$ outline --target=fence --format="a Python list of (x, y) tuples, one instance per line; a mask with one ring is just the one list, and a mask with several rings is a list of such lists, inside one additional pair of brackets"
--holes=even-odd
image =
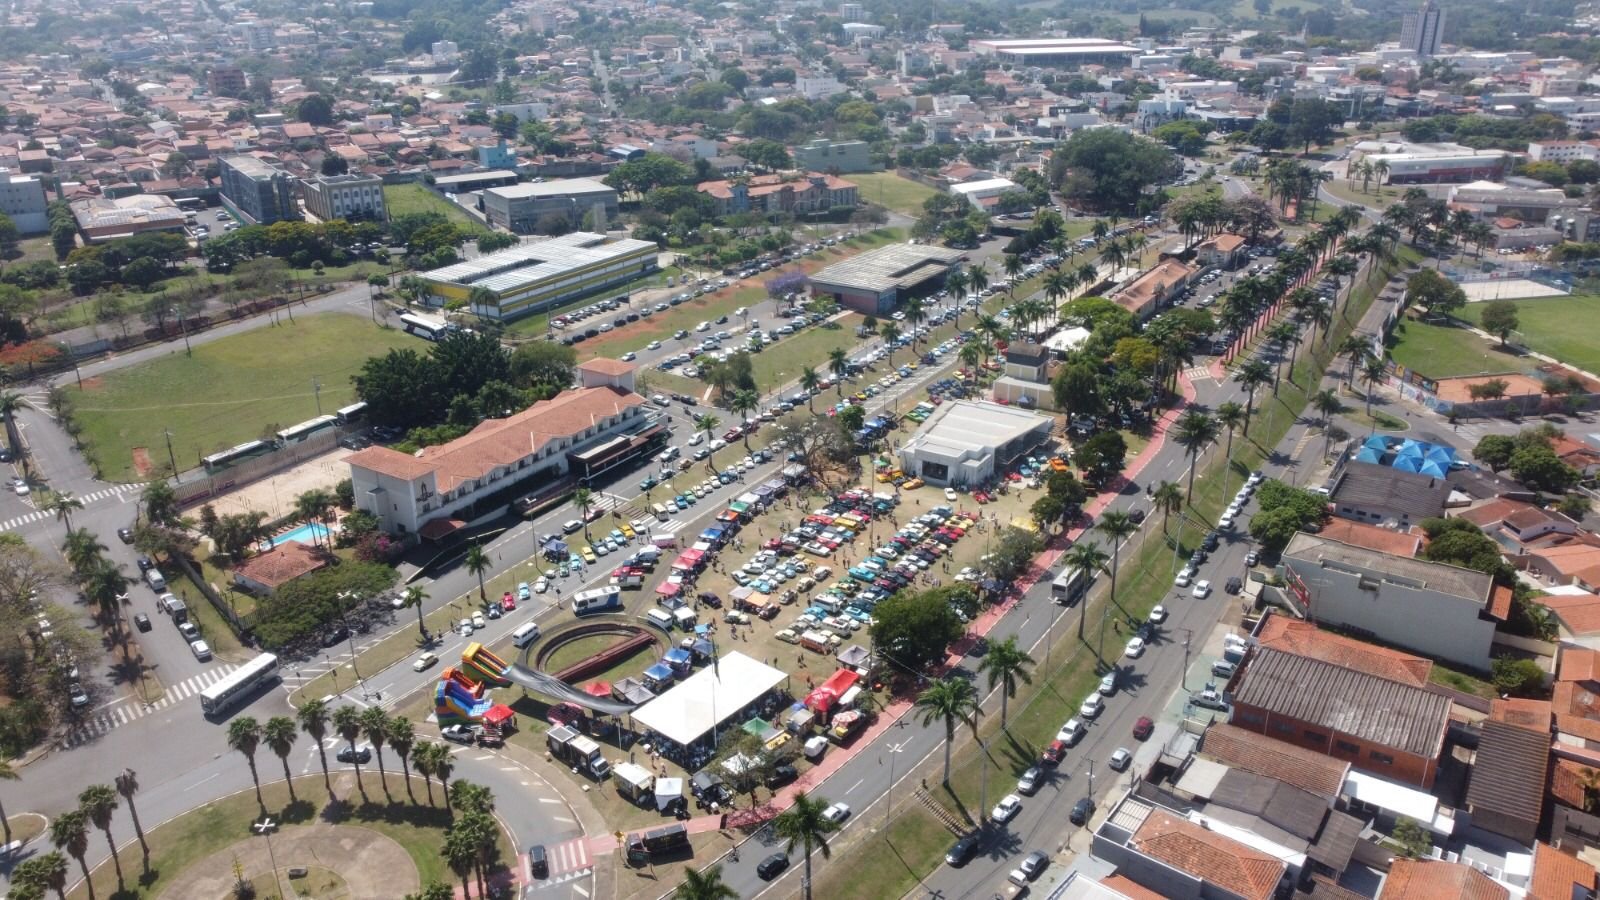
[[(354, 429), (337, 428), (331, 431), (315, 435), (302, 442), (284, 447), (260, 457), (232, 465), (213, 474), (200, 469), (189, 470), (173, 485), (178, 504), (183, 507), (218, 495), (276, 473), (334, 448), (341, 437)], [(185, 476), (198, 480), (185, 481)]]

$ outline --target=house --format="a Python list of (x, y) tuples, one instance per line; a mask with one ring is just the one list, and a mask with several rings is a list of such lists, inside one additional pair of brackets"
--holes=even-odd
[(1281, 858), (1128, 793), (1117, 802), (1106, 824), (1097, 829), (1093, 841), (1094, 856), (1115, 864), (1118, 874), (1161, 896), (1175, 900), (1227, 897), (1243, 900), (1271, 900), (1290, 875), (1289, 865)]
[(1590, 593), (1600, 590), (1600, 537), (1584, 532), (1559, 545), (1531, 548), (1520, 558), (1527, 573), (1548, 585), (1572, 585)]
[(330, 563), (327, 555), (304, 544), (294, 541), (287, 541), (247, 559), (233, 570), (233, 581), (243, 590), (257, 596), (272, 595), (283, 584), (326, 567)]
[(1417, 687), (1426, 687), (1434, 664), (1428, 659), (1344, 636), (1319, 628), (1315, 623), (1296, 619), (1269, 609), (1254, 633), (1256, 646), (1310, 657), (1347, 668), (1370, 673), (1389, 680)]
[(1534, 844), (1533, 869), (1527, 893), (1528, 900), (1570, 900), (1575, 897), (1594, 897), (1597, 887), (1597, 873), (1592, 865), (1541, 841)]
[(1376, 900), (1511, 900), (1509, 890), (1485, 874), (1465, 863), (1455, 863), (1436, 860), (1417, 860), (1398, 857), (1393, 860)]
[(592, 367), (583, 371), (587, 387), (569, 390), (504, 419), (487, 419), (461, 438), (408, 455), (379, 445), (358, 451), (344, 460), (350, 466), (356, 506), (378, 517), (382, 530), (437, 540), (463, 527), (471, 518), (500, 513), (507, 504), (530, 492), (560, 484), (571, 475), (590, 476), (609, 470), (643, 454), (661, 430), (644, 399), (632, 391), (632, 367), (625, 373), (610, 374)]
[(1229, 233), (1221, 233), (1205, 240), (1196, 246), (1196, 261), (1204, 266), (1230, 270), (1235, 268), (1244, 260), (1249, 258), (1246, 252), (1247, 239), (1240, 235)]
[(1204, 730), (1200, 752), (1204, 755), (1232, 768), (1250, 772), (1292, 785), (1333, 803), (1341, 794), (1351, 767), (1349, 763), (1306, 748), (1219, 721), (1215, 721)]
[(1121, 288), (1108, 298), (1129, 311), (1140, 321), (1147, 319), (1171, 302), (1198, 270), (1176, 259), (1168, 258)]
[(796, 214), (823, 213), (837, 207), (853, 207), (859, 204), (858, 186), (835, 176), (810, 171), (801, 177), (791, 174), (773, 174), (727, 180), (703, 182), (696, 187), (699, 192), (710, 196), (714, 202), (714, 213), (719, 216), (756, 211), (770, 214), (784, 212)]
[(1573, 586), (1551, 586), (1538, 601), (1547, 608), (1556, 621), (1561, 642), (1600, 650), (1600, 596)]
[(1013, 342), (1004, 353), (1005, 366), (1002, 375), (993, 385), (992, 396), (998, 402), (1036, 407), (1054, 407), (1054, 402), (1049, 373), (1051, 354), (1047, 347), (1027, 342)]
[(1230, 686), (1233, 700), (1230, 724), (1348, 762), (1354, 767), (1406, 785), (1431, 788), (1438, 769), (1449, 721), (1450, 699), (1428, 690), (1293, 653), (1257, 647), (1247, 656), (1245, 667)]
[(1497, 700), (1492, 703), (1489, 717), (1483, 724), (1466, 794), (1466, 805), (1474, 826), (1525, 844), (1533, 843), (1541, 824), (1551, 763), (1552, 707), (1550, 702), (1535, 700)]
[(1367, 524), (1350, 519), (1335, 518), (1322, 526), (1318, 533), (1323, 537), (1344, 543), (1398, 556), (1415, 557), (1420, 553), (1424, 542), (1424, 534), (1417, 529), (1402, 531)]
[(1282, 556), (1288, 588), (1286, 596), (1303, 609), (1306, 617), (1315, 622), (1383, 637), (1385, 641), (1477, 671), (1488, 671), (1491, 660), (1490, 650), (1497, 626), (1509, 615), (1511, 591), (1496, 586), (1489, 574), (1453, 565), (1392, 555), (1301, 532), (1291, 539)]
[(1346, 464), (1337, 476), (1329, 494), (1335, 515), (1373, 524), (1408, 527), (1424, 519), (1442, 516), (1451, 492), (1446, 479), (1373, 463), (1354, 461)]
[[(1562, 543), (1579, 531), (1577, 524), (1565, 516), (1522, 500), (1503, 497), (1495, 497), (1463, 510), (1454, 511), (1451, 516), (1464, 519), (1476, 525), (1505, 548), (1508, 555), (1521, 558), (1541, 547)], [(1518, 567), (1525, 567), (1525, 562), (1519, 560)]]

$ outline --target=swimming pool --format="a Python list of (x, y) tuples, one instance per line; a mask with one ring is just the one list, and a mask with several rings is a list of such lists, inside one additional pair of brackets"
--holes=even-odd
[(274, 543), (281, 544), (287, 541), (293, 541), (304, 544), (327, 540), (329, 533), (328, 527), (313, 522), (301, 525), (290, 531), (275, 536)]

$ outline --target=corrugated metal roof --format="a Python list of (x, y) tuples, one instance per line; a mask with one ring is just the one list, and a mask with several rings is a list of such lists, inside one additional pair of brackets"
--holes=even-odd
[(1521, 820), (1537, 823), (1541, 817), (1549, 767), (1551, 738), (1548, 730), (1543, 732), (1491, 719), (1484, 722), (1466, 796), (1469, 809), (1490, 811)]

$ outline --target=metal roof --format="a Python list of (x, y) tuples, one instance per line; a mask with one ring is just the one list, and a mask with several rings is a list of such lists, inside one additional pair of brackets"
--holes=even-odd
[(899, 288), (912, 287), (947, 272), (963, 255), (962, 251), (949, 248), (906, 243), (889, 245), (862, 253), (818, 271), (811, 276), (812, 283), (882, 293)]
[(1472, 812), (1489, 811), (1527, 822), (1538, 823), (1541, 818), (1551, 754), (1551, 736), (1548, 730), (1543, 732), (1491, 719), (1483, 723), (1481, 736), (1466, 794), (1467, 803)]
[(550, 196), (566, 196), (578, 194), (615, 193), (614, 189), (595, 179), (581, 178), (573, 178), (542, 182), (531, 182), (486, 189), (486, 193), (513, 199), (520, 199)]
[(584, 232), (575, 232), (548, 240), (524, 244), (423, 273), (421, 277), (430, 281), (485, 288), (501, 294), (582, 268), (655, 247), (653, 243), (632, 239), (609, 241), (602, 235)]
[(1296, 534), (1282, 554), (1285, 559), (1303, 560), (1331, 569), (1358, 569), (1375, 578), (1407, 586), (1426, 589), (1465, 599), (1480, 605), (1487, 605), (1493, 585), (1493, 578), (1486, 573), (1453, 565), (1391, 554), (1305, 532)]
[(1259, 647), (1241, 677), (1234, 699), (1242, 706), (1254, 707), (1414, 755), (1432, 758), (1439, 754), (1448, 722), (1450, 700), (1440, 695), (1314, 659)]

